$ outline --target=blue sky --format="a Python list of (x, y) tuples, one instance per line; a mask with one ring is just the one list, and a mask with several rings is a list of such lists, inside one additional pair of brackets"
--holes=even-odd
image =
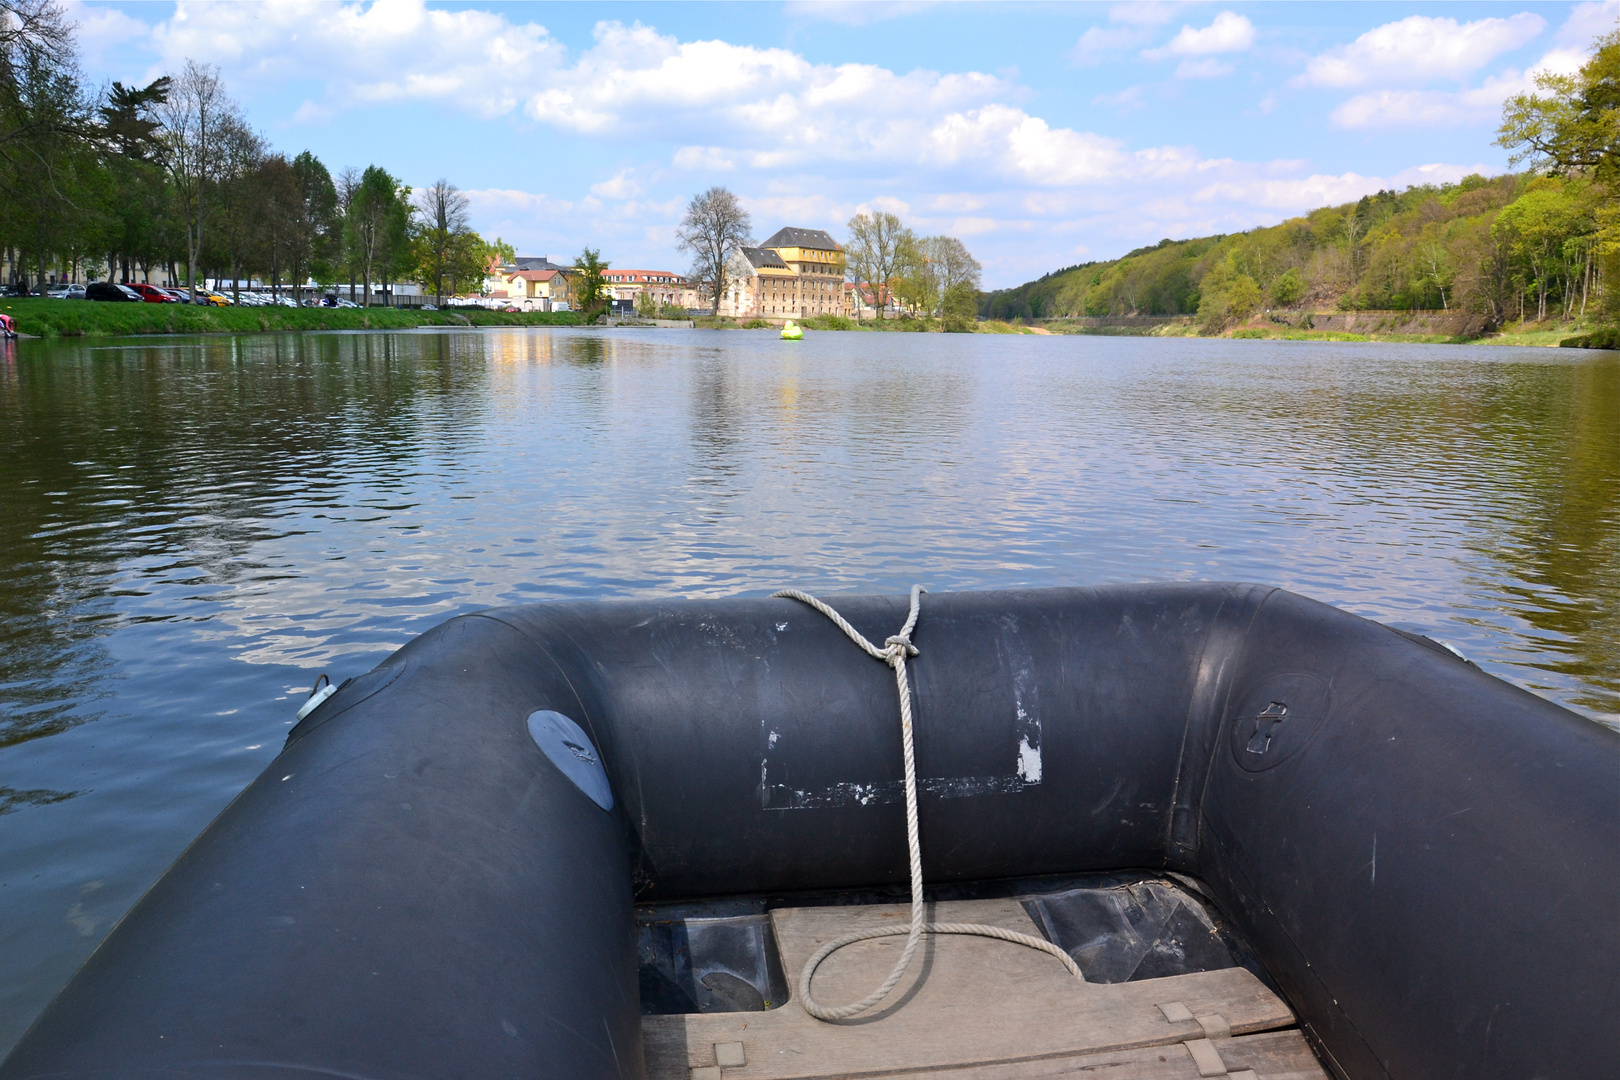
[(253, 125), (284, 153), (311, 150), (333, 169), (379, 164), (418, 188), (444, 176), (469, 194), (476, 229), (515, 242), (521, 253), (572, 256), (588, 243), (619, 267), (685, 269), (672, 233), (691, 194), (722, 183), (746, 201), (759, 238), (786, 224), (843, 231), (858, 209), (891, 209), (921, 232), (958, 235), (985, 264), (985, 287), (1005, 287), (1080, 261), (1112, 257), (1162, 238), (1239, 231), (1383, 188), (1505, 169), (1506, 153), (1491, 145), (1503, 98), (1528, 87), (1535, 71), (1578, 67), (1593, 37), (1616, 27), (1620, 3), (1289, 4), (757, 3), (705, 4), (315, 2), (72, 3), (88, 79), (146, 81), (192, 58), (217, 65)]

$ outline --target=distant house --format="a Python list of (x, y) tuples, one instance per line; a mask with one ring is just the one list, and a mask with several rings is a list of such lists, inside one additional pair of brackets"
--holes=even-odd
[(488, 303), (494, 307), (515, 306), (523, 310), (549, 311), (561, 305), (571, 305), (573, 269), (551, 262), (548, 258), (519, 256), (507, 264), (492, 263), (487, 272), (483, 291)]
[(633, 305), (644, 292), (659, 304), (689, 308), (697, 306), (696, 289), (681, 275), (668, 271), (610, 268), (603, 274), (607, 289), (616, 303)]
[(738, 317), (808, 317), (821, 314), (847, 314), (844, 285), (845, 261), (842, 247), (825, 231), (788, 227), (779, 230), (758, 247), (740, 249), (728, 268), (728, 283), (720, 303), (720, 314)]

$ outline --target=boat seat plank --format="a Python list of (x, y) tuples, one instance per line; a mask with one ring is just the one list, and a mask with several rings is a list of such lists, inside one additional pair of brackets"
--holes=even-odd
[[(1201, 1080), (1193, 1056), (1176, 1044), (939, 1070), (907, 1071), (885, 1074), (882, 1080), (1095, 1080), (1098, 1076), (1112, 1080)], [(1331, 1080), (1297, 1028), (1219, 1040), (1216, 1044), (1228, 1074), (1234, 1080), (1247, 1080), (1245, 1069), (1258, 1080)]]
[[(795, 1080), (837, 1076), (921, 1074), (1155, 1047), (1170, 1047), (1164, 1063), (1143, 1058), (1143, 1068), (1183, 1061), (1199, 1075), (1184, 1041), (1204, 1038), (1214, 1016), (1237, 1036), (1293, 1026), (1294, 1018), (1288, 1007), (1247, 970), (1237, 968), (1111, 985), (1082, 984), (1050, 956), (1006, 942), (954, 935), (927, 937), (907, 974), (880, 1010), (831, 1025), (808, 1016), (795, 998), (768, 1012), (692, 1014), (644, 1017), (643, 1030), (650, 1076), (660, 1080), (690, 1080), (690, 1070), (718, 1068), (715, 1046), (725, 1046), (729, 1061), (739, 1042), (744, 1063), (723, 1068), (724, 1080)], [(905, 905), (779, 909), (771, 914), (783, 968), (793, 986), (806, 959), (825, 941), (850, 931), (880, 924), (906, 925), (910, 911)], [(831, 1004), (859, 998), (880, 982), (903, 948), (903, 936), (854, 943), (825, 960), (813, 983), (817, 999)], [(931, 906), (930, 920), (987, 923), (1036, 935), (1040, 934), (1016, 900), (950, 902)], [(1159, 1005), (1179, 1001), (1192, 1018), (1172, 1022)], [(1223, 1037), (1214, 1041), (1224, 1049), (1239, 1041)]]

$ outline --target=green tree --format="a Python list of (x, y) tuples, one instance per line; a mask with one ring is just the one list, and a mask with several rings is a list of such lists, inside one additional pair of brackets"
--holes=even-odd
[(1276, 307), (1285, 308), (1293, 306), (1305, 295), (1306, 283), (1296, 268), (1289, 268), (1273, 282), (1271, 293), (1272, 302)]
[(288, 261), (295, 290), (301, 290), (307, 278), (326, 279), (342, 256), (341, 233), (337, 191), (329, 171), (312, 153), (306, 150), (293, 159), (291, 167), (297, 190), (296, 218), (289, 238)]
[(605, 309), (607, 291), (604, 274), (610, 267), (610, 263), (601, 259), (599, 249), (585, 248), (575, 261), (576, 283), (573, 290), (575, 307), (583, 314), (587, 323), (591, 321)]
[(942, 303), (942, 329), (948, 333), (972, 333), (976, 327), (978, 304), (978, 293), (976, 288), (968, 282), (957, 282), (945, 290)]
[(1511, 151), (1510, 164), (1529, 163), (1533, 168), (1565, 175), (1591, 174), (1605, 181), (1613, 180), (1616, 167), (1620, 162), (1620, 29), (1596, 39), (1589, 60), (1573, 76), (1544, 71), (1535, 77), (1539, 93), (1517, 95), (1506, 101), (1496, 143)]
[(408, 264), (410, 245), (409, 225), (411, 210), (409, 200), (410, 190), (381, 167), (373, 165), (360, 174), (350, 196), (345, 231), (351, 262), (351, 274), (358, 273), (364, 292), (364, 306), (371, 306), (373, 281), (383, 285), (385, 290), (395, 274)]

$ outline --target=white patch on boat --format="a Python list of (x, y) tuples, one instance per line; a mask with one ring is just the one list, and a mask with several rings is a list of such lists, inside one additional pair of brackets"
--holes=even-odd
[(774, 731), (768, 735), (768, 749), (774, 749), (779, 739), (779, 733)]
[(1031, 746), (1026, 736), (1020, 742), (1017, 766), (1017, 771), (1020, 779), (1029, 784), (1037, 784), (1041, 783), (1042, 767), (1042, 760), (1039, 748)]

